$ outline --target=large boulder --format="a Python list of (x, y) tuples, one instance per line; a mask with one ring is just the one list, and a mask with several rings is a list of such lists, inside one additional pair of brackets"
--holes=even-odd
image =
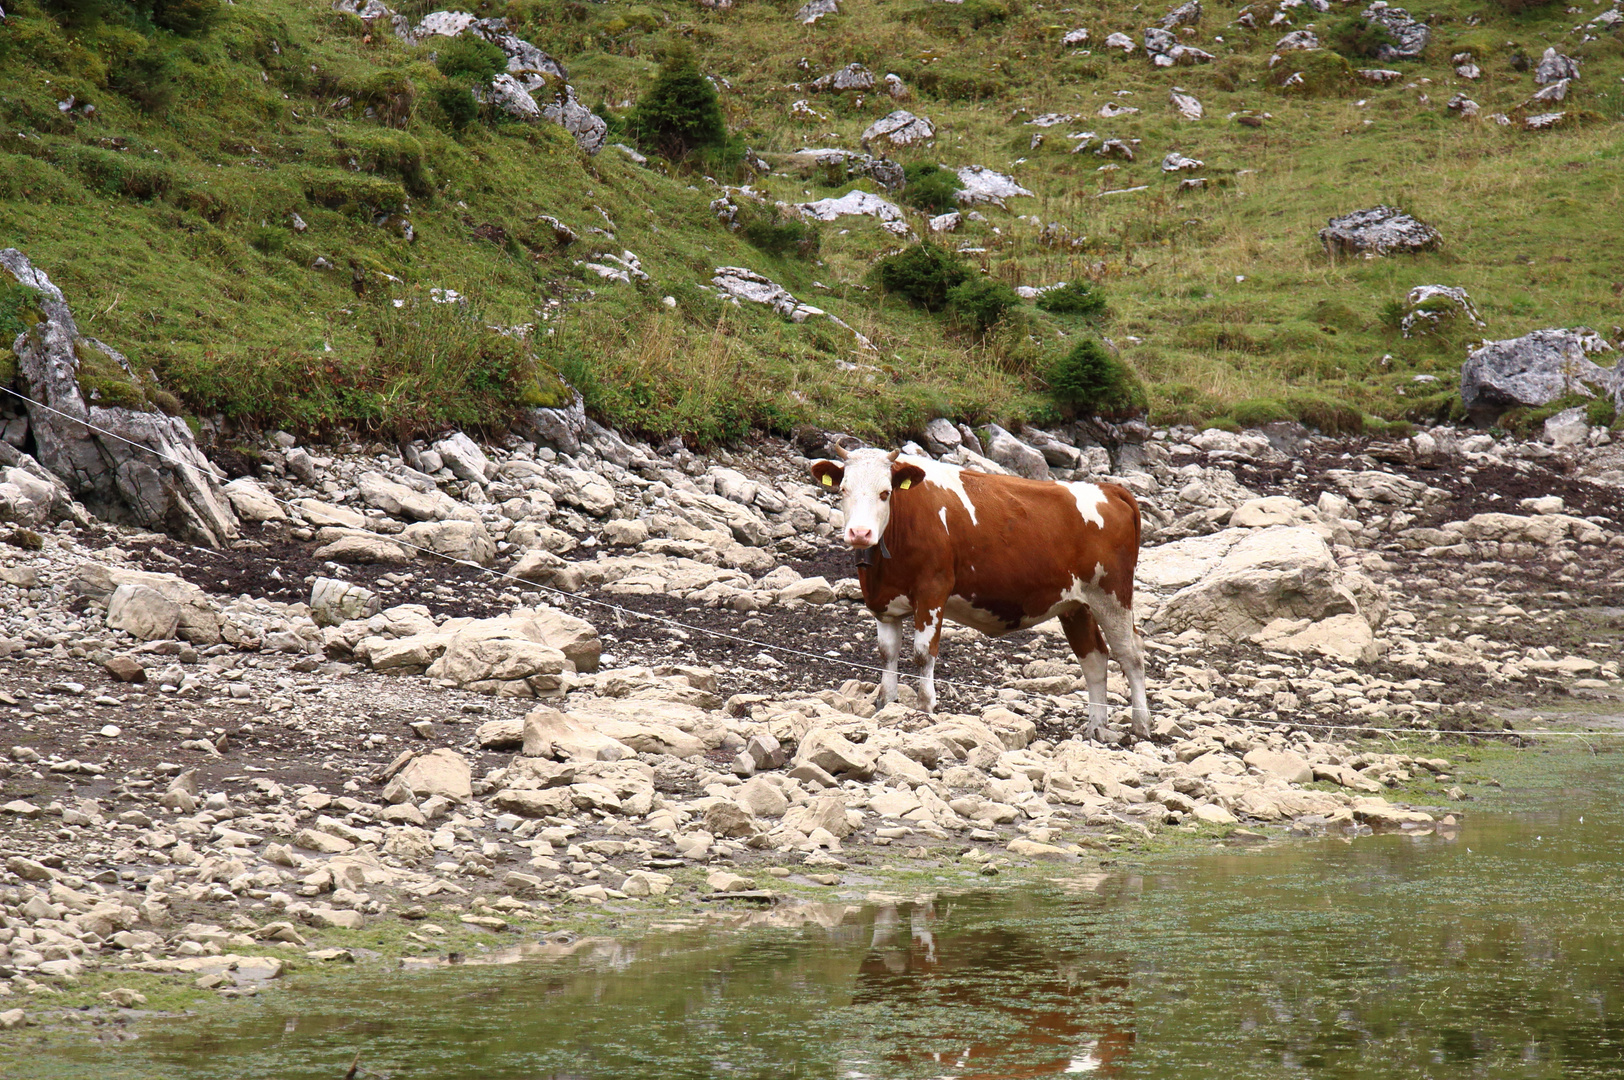
[(17, 379), (24, 396), (40, 465), (61, 480), (94, 513), (217, 547), (236, 538), (239, 524), (215, 474), (182, 418), (147, 408), (152, 391), (121, 354), (97, 340), (82, 335), (60, 290), (16, 248), (0, 249), (0, 280), (10, 279), (35, 292), (34, 317), (24, 331), (5, 344), (17, 355)]
[(381, 602), (377, 595), (364, 587), (338, 579), (318, 577), (313, 585), (310, 604), (312, 620), (319, 626), (337, 626), (349, 620), (367, 619), (379, 613)]
[(1612, 350), (1605, 338), (1585, 327), (1537, 330), (1518, 338), (1487, 342), (1470, 352), (1460, 371), (1462, 402), (1475, 422), (1487, 425), (1507, 409), (1519, 406), (1539, 406), (1569, 394), (1611, 396), (1619, 408), (1624, 410), (1624, 371), (1603, 369), (1588, 358)]
[(110, 596), (106, 618), (107, 626), (111, 629), (124, 631), (143, 641), (165, 640), (175, 637), (181, 610), (181, 606), (147, 585), (128, 583), (117, 587)]
[(868, 150), (872, 141), (883, 148), (902, 147), (934, 138), (935, 127), (928, 119), (916, 116), (905, 110), (897, 110), (871, 124), (861, 135), (861, 144)]
[(483, 566), (490, 566), (495, 562), (496, 546), (484, 525), (481, 521), (447, 520), (443, 521), (420, 521), (407, 526), (401, 534), (401, 539), (414, 547), (427, 550), (452, 560)]
[(472, 799), (470, 763), (460, 754), (447, 748), (439, 748), (414, 758), (396, 775), (419, 799), (437, 795), (458, 803), (464, 803)]
[(1017, 475), (1036, 480), (1050, 480), (1051, 476), (1044, 454), (1024, 443), (1006, 430), (996, 425), (988, 425), (989, 436), (986, 443), (987, 456)]
[(85, 563), (77, 568), (71, 587), (76, 593), (97, 602), (110, 602), (113, 595), (121, 586), (144, 586), (179, 606), (177, 622), (173, 635), (194, 644), (212, 645), (221, 643), (224, 618), (217, 606), (201, 588), (175, 575), (110, 567), (95, 563)]
[(1430, 31), (1426, 24), (1413, 19), (1405, 9), (1393, 7), (1383, 0), (1376, 0), (1360, 14), (1372, 26), (1382, 26), (1392, 37), (1394, 42), (1381, 44), (1377, 49), (1375, 59), (1383, 61), (1419, 59), (1430, 40)]
[(424, 521), (462, 520), (477, 519), (477, 513), (426, 484), (427, 490), (421, 490), (376, 472), (366, 472), (358, 478), (357, 485), (362, 499), (370, 506), (396, 518)]
[(1380, 588), (1361, 574), (1339, 567), (1323, 537), (1307, 527), (1275, 526), (1258, 529), (1234, 529), (1142, 550), (1137, 576), (1146, 592), (1146, 607), (1154, 610), (1150, 618), (1159, 629), (1173, 633), (1196, 629), (1228, 641), (1244, 641), (1280, 620), (1302, 620), (1299, 629), (1345, 613), (1359, 616), (1374, 630), (1386, 615), (1386, 599)]
[(29, 457), (13, 451), (19, 462), (25, 462), (32, 467), (7, 466), (0, 469), (0, 523), (12, 524), (30, 527), (41, 525), (59, 513), (69, 500), (65, 486), (54, 477), (39, 475), (44, 471)]
[(573, 86), (565, 85), (561, 97), (541, 107), (542, 117), (564, 127), (575, 139), (580, 149), (590, 155), (595, 155), (602, 149), (608, 134), (607, 122), (579, 103)]
[(1391, 206), (1381, 205), (1329, 220), (1326, 228), (1319, 231), (1319, 238), (1327, 253), (1334, 256), (1360, 254), (1386, 255), (1396, 253), (1410, 253), (1433, 250), (1441, 243), (1441, 235), (1437, 229)]
[(442, 655), (427, 667), (428, 677), (471, 691), (511, 697), (525, 697), (554, 693), (561, 687), (560, 677), (570, 664), (562, 652), (529, 639), (512, 625), (499, 625), (503, 620), (484, 620), (450, 635)]

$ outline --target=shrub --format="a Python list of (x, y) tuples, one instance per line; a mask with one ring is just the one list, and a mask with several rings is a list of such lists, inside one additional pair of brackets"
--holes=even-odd
[(143, 111), (152, 115), (160, 115), (166, 112), (173, 100), (177, 73), (172, 54), (155, 43), (138, 51), (122, 54), (115, 63), (109, 78), (110, 87), (131, 100)]
[(451, 39), (438, 47), (435, 62), (437, 69), (451, 82), (464, 87), (487, 83), (506, 68), (507, 57), (500, 48), (481, 38), (466, 34)]
[(972, 327), (977, 337), (982, 337), (1005, 316), (1008, 311), (1019, 304), (1019, 297), (1009, 285), (999, 281), (977, 277), (952, 287), (946, 294), (947, 310), (957, 323)]
[(770, 213), (741, 208), (740, 233), (747, 241), (760, 250), (772, 256), (785, 257), (793, 253), (805, 259), (815, 258), (821, 245), (821, 233), (815, 225), (799, 218), (786, 216), (776, 209)]
[(904, 166), (905, 185), (901, 195), (902, 201), (919, 210), (933, 214), (944, 214), (958, 207), (956, 193), (965, 186), (952, 169), (945, 169), (935, 164), (916, 163)]
[(1145, 392), (1137, 377), (1096, 338), (1088, 337), (1079, 342), (1071, 351), (1058, 359), (1049, 370), (1047, 378), (1050, 394), (1065, 411), (1072, 415), (1121, 415), (1142, 410), (1145, 406)]
[(925, 241), (879, 261), (870, 276), (886, 293), (898, 295), (910, 303), (933, 313), (947, 307), (949, 291), (970, 279), (970, 270), (956, 255)]
[(663, 64), (653, 86), (643, 94), (628, 116), (628, 133), (644, 148), (674, 161), (683, 159), (700, 149), (722, 149), (727, 144), (727, 133), (719, 99), (715, 88), (701, 72), (691, 56), (679, 53), (674, 55)]
[(1083, 281), (1075, 280), (1059, 287), (1047, 290), (1038, 297), (1036, 305), (1040, 310), (1053, 314), (1071, 315), (1094, 321), (1103, 317), (1106, 311), (1106, 302), (1099, 292)]
[(182, 36), (196, 36), (205, 32), (219, 19), (221, 12), (220, 0), (157, 0), (152, 6), (151, 17), (154, 24)]
[(1611, 399), (1601, 395), (1589, 402), (1586, 406), (1586, 422), (1593, 427), (1610, 427), (1618, 416), (1617, 411)]
[(1374, 60), (1382, 46), (1397, 44), (1396, 40), (1384, 25), (1355, 15), (1350, 15), (1332, 23), (1323, 36), (1326, 47), (1350, 60)]
[(479, 118), (480, 105), (469, 88), (450, 84), (444, 84), (433, 89), (433, 98), (452, 130), (460, 132), (475, 122)]

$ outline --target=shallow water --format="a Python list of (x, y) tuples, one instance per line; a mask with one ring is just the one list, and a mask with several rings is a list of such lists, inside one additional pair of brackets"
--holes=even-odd
[(781, 1078), (1114, 1076), (1119, 1077), (1615, 1077), (1624, 1074), (1624, 920), (1618, 912), (1624, 867), (1624, 779), (1591, 768), (1567, 787), (1529, 795), (1522, 813), (1474, 814), (1457, 829), (1424, 834), (1296, 841), (1152, 860), (1147, 870), (1089, 874), (1058, 867), (1053, 887), (938, 897), (933, 903), (835, 905), (766, 916), (778, 926), (670, 932), (629, 944), (589, 939), (518, 963), (361, 975), (343, 988), (290, 986), (238, 1006), (222, 1019), (142, 1025), (143, 1037), (115, 1048), (53, 1037), (37, 1062), (39, 1077), (340, 1079), (359, 1050), (364, 1075), (491, 1080), (726, 1077)]

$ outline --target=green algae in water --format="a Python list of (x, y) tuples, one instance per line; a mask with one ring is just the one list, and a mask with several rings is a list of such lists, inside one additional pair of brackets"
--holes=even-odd
[(929, 904), (824, 906), (803, 926), (678, 932), (629, 943), (590, 938), (556, 959), (308, 980), (194, 1022), (147, 1023), (136, 1041), (106, 1047), (67, 1027), (33, 1034), (26, 1070), (19, 1071), (15, 1045), (0, 1044), (0, 1076), (337, 1080), (360, 1049), (364, 1075), (498, 1080), (588, 1078), (1003, 1078), (1070, 1074), (1129, 1077), (1534, 1078), (1618, 1076), (1624, 1069), (1624, 930), (1619, 883), (1624, 865), (1624, 782), (1600, 770), (1579, 787), (1551, 787), (1521, 798), (1518, 813), (1473, 815), (1459, 830), (1311, 841), (1154, 859), (1135, 869), (1079, 878), (1076, 887), (943, 896)]

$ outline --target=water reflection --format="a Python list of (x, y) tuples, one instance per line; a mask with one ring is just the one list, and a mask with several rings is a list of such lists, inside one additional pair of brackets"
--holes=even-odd
[(1130, 1013), (1128, 963), (1125, 954), (1062, 949), (1020, 929), (1017, 921), (953, 932), (954, 901), (882, 907), (873, 913), (871, 943), (857, 971), (852, 1006), (882, 1008), (907, 1022), (896, 1025), (907, 1033), (885, 1052), (886, 1061), (907, 1066), (927, 1060), (965, 1078), (1014, 1078), (1080, 1073), (1119, 1077), (1133, 1045), (1134, 1033), (1120, 1018)]
[(1470, 817), (1458, 831), (1290, 842), (1151, 861), (1142, 872), (1078, 873), (1035, 889), (674, 914), (665, 932), (629, 944), (604, 936), (556, 937), (426, 970), (380, 974), (375, 968), (344, 984), (299, 982), (237, 1008), (214, 1024), (146, 1025), (141, 1040), (111, 1048), (61, 1030), (32, 1034), (27, 1061), (14, 1061), (0, 1040), (0, 1077), (129, 1080), (335, 1080), (361, 1050), (363, 1067), (376, 1076), (529, 1080), (756, 1078), (763, 1080), (997, 1080), (1058, 1075), (1439, 1080), (1624, 1077), (1624, 780), (1608, 769), (1587, 776), (1586, 788), (1548, 792), (1530, 813)]

